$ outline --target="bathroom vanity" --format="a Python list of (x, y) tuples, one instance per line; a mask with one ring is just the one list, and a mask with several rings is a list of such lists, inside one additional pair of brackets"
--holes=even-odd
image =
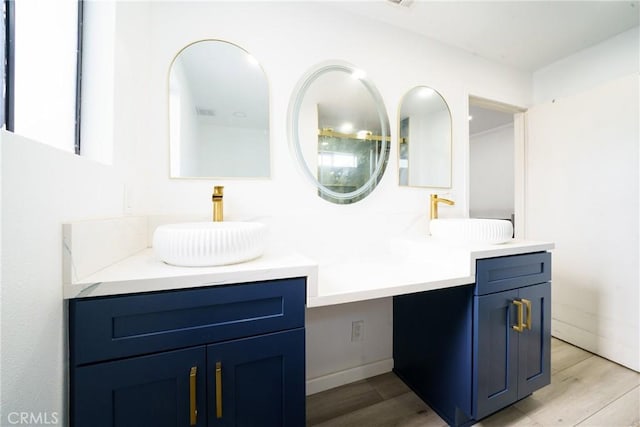
[[(305, 425), (305, 304), (307, 285), (317, 279), (317, 265), (305, 257), (290, 253), (269, 253), (247, 263), (214, 267), (187, 268), (168, 265), (160, 261), (149, 246), (147, 218), (130, 217), (116, 220), (97, 220), (64, 225), (64, 293), (68, 303), (69, 369), (69, 417), (71, 426), (293, 426)], [(104, 247), (125, 255), (116, 263)], [(125, 230), (123, 239), (113, 239), (119, 229)], [(100, 242), (101, 235), (112, 244)]]
[(383, 245), (370, 252), (354, 251), (352, 257), (317, 261), (295, 253), (266, 252), (262, 257), (242, 264), (198, 268), (172, 267), (159, 261), (148, 247), (80, 278), (73, 273), (91, 270), (84, 261), (86, 244), (81, 230), (96, 230), (96, 224), (65, 229), (65, 297), (68, 301), (70, 422), (75, 427), (108, 425), (199, 426), (299, 426), (305, 424), (305, 307), (317, 307), (393, 296), (394, 312), (393, 354), (396, 373), (450, 424), (466, 426), (528, 395), (549, 382), (550, 306), (551, 243), (514, 241), (503, 245), (459, 246), (423, 239)]
[(529, 395), (550, 382), (550, 347), (551, 343), (550, 306), (551, 255), (548, 251), (476, 260), (475, 284), (470, 285), (394, 297), (394, 372), (452, 426), (469, 425)]
[(304, 324), (305, 278), (296, 278), (259, 282), (117, 296), (72, 299), (69, 306), (71, 421), (74, 426), (258, 426), (300, 426), (305, 424), (305, 335)]

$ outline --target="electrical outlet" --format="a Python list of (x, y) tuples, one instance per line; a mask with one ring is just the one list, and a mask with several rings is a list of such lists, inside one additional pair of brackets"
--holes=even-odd
[(353, 321), (352, 324), (351, 338), (351, 342), (359, 342), (363, 341), (364, 337), (364, 320), (359, 320), (357, 321)]

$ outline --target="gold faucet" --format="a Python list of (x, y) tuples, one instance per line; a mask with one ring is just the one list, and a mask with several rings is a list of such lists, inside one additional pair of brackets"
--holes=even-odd
[(447, 199), (438, 197), (438, 195), (436, 194), (431, 194), (430, 197), (430, 219), (437, 219), (438, 217), (438, 203), (444, 203), (448, 205), (454, 205), (455, 203), (454, 201)]
[(213, 222), (223, 222), (223, 192), (224, 186), (214, 186), (212, 197), (213, 207)]

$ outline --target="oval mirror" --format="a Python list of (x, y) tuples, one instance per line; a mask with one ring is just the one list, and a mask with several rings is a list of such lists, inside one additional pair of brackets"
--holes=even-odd
[(269, 99), (267, 78), (258, 62), (245, 50), (231, 43), (218, 40), (202, 40), (189, 45), (179, 52), (171, 64), (169, 78), (170, 177), (222, 178), (265, 178), (270, 176), (269, 119)]
[(301, 80), (293, 94), (289, 109), (288, 125), (291, 148), (302, 171), (316, 187), (320, 197), (334, 203), (346, 204), (358, 201), (370, 194), (382, 177), (389, 157), (390, 138), (388, 117), (381, 96), (363, 72), (348, 64), (332, 62), (318, 65)]
[(399, 182), (400, 186), (451, 188), (452, 140), (452, 123), (451, 114), (447, 104), (441, 95), (431, 87), (419, 86), (410, 90), (402, 99), (399, 117)]

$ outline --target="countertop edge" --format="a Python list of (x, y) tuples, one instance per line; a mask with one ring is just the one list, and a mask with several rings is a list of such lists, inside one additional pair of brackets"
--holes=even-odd
[(399, 295), (471, 284), (475, 282), (475, 266), (478, 259), (521, 254), (555, 249), (555, 244), (548, 242), (514, 241), (504, 245), (486, 245), (464, 248), (469, 268), (464, 268), (449, 277), (439, 277), (433, 280), (424, 279), (408, 283), (385, 284), (368, 289), (356, 289), (350, 290), (345, 286), (345, 292), (322, 294), (319, 284), (319, 269), (323, 267), (314, 260), (298, 253), (270, 253), (254, 261), (233, 266), (226, 266), (197, 269), (181, 267), (168, 267), (154, 258), (152, 249), (147, 249), (84, 279), (75, 283), (64, 283), (62, 296), (67, 299), (117, 295), (233, 284), (300, 277), (306, 277), (307, 304), (309, 308), (383, 298)]
[(446, 279), (410, 284), (386, 287), (374, 289), (342, 293), (324, 295), (320, 295), (316, 297), (309, 297), (307, 303), (307, 307), (311, 308), (342, 304), (389, 297), (427, 291), (474, 284), (474, 276), (465, 276)]

